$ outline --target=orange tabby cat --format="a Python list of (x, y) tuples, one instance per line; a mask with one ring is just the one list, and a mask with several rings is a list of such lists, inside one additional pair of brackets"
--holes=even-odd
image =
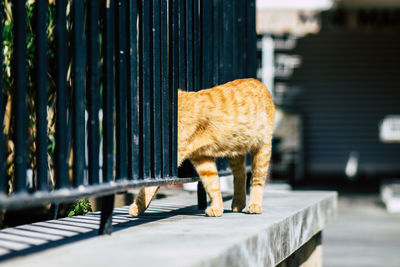
[[(262, 213), (262, 201), (265, 182), (271, 154), (271, 143), (275, 108), (269, 92), (264, 84), (255, 79), (240, 79), (208, 89), (192, 92), (179, 91), (178, 96), (178, 165), (182, 163), (184, 159), (188, 159), (192, 162), (211, 201), (210, 205), (204, 213), (208, 216), (221, 216), (223, 212), (223, 204), (219, 184), (219, 179), (215, 161), (215, 157), (227, 157), (234, 176), (234, 194), (232, 204), (232, 211), (241, 212), (246, 204), (246, 180), (245, 157), (248, 152), (252, 154), (252, 176), (250, 192), (250, 203), (245, 213), (256, 214)], [(129, 214), (133, 216), (137, 216), (146, 210), (157, 191), (159, 186), (142, 188), (138, 196), (130, 207)]]

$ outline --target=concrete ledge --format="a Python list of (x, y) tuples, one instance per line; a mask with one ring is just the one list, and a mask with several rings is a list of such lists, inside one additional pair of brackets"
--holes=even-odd
[(93, 214), (33, 224), (0, 231), (0, 265), (5, 266), (69, 266), (134, 266), (274, 266), (282, 262), (324, 229), (327, 223), (337, 214), (337, 194), (333, 192), (320, 192), (266, 191), (262, 215), (249, 215), (241, 213), (231, 213), (229, 196), (225, 200), (225, 214), (219, 218), (208, 218), (203, 216), (204, 212), (196, 210), (196, 195), (187, 193), (174, 197), (153, 201), (148, 211), (140, 218), (131, 218), (127, 213), (128, 207), (114, 209), (114, 233), (110, 236), (96, 236), (99, 218), (99, 214)]

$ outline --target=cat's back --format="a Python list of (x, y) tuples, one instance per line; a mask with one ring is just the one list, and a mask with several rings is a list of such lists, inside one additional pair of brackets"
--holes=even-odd
[(242, 117), (249, 116), (254, 116), (273, 113), (275, 109), (271, 96), (266, 86), (261, 82), (252, 78), (247, 79), (238, 79), (212, 88), (199, 91), (195, 93), (197, 101), (201, 103), (204, 108), (205, 113), (208, 113), (214, 116)]
[(247, 152), (265, 142), (272, 133), (274, 113), (275, 109), (269, 92), (265, 85), (256, 79), (240, 79), (221, 85), (196, 92), (184, 93), (181, 99), (181, 104), (186, 107), (180, 110), (182, 122), (186, 119), (186, 123), (182, 128), (183, 131), (190, 128), (195, 129), (193, 136), (199, 137), (196, 142), (204, 143), (209, 145), (203, 146), (199, 153), (212, 156), (226, 156), (247, 153)]

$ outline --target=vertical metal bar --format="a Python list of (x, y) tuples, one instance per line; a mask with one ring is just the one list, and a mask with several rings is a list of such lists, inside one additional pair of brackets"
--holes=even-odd
[(151, 79), (150, 75), (151, 67), (151, 59), (150, 55), (151, 51), (151, 37), (150, 33), (151, 25), (151, 16), (150, 1), (142, 0), (141, 2), (140, 39), (141, 44), (140, 51), (140, 60), (141, 72), (140, 79), (141, 101), (141, 136), (142, 166), (142, 173), (144, 178), (149, 178), (151, 175), (151, 169), (152, 165), (151, 158), (151, 126), (150, 115), (151, 87)]
[[(228, 82), (232, 79), (231, 70), (232, 69), (231, 58), (232, 45), (231, 30), (232, 32), (231, 26), (230, 13), (232, 12), (231, 7), (231, 0), (220, 0), (218, 5), (219, 19), (219, 29), (220, 33), (219, 52), (218, 54), (219, 60), (218, 70), (219, 74), (219, 79), (218, 83), (220, 84)], [(217, 166), (219, 170), (223, 170), (227, 169), (228, 163), (226, 159), (220, 158), (216, 160)]]
[(56, 130), (55, 134), (56, 138), (55, 155), (55, 172), (56, 188), (60, 188), (67, 187), (69, 184), (68, 178), (67, 157), (67, 133), (66, 129), (67, 123), (67, 95), (66, 88), (67, 80), (66, 82), (67, 66), (67, 42), (66, 19), (66, 10), (67, 0), (57, 0), (56, 6), (55, 27), (56, 57)]
[(187, 90), (186, 83), (186, 64), (187, 60), (186, 55), (186, 48), (185, 50), (186, 44), (186, 38), (185, 19), (186, 13), (185, 4), (185, 0), (179, 0), (178, 3), (178, 22), (179, 40), (178, 38), (179, 46), (179, 88), (183, 90)]
[(34, 28), (36, 33), (35, 44), (36, 49), (35, 52), (35, 70), (36, 112), (36, 127), (37, 131), (36, 148), (37, 170), (38, 190), (47, 190), (48, 188), (47, 150), (47, 40), (46, 32), (47, 10), (48, 5), (47, 1), (37, 1), (35, 8), (34, 21), (35, 23)]
[(139, 134), (138, 93), (138, 68), (137, 55), (138, 51), (137, 40), (137, 23), (138, 13), (137, 0), (129, 0), (129, 6), (128, 10), (129, 18), (129, 58), (129, 73), (128, 78), (129, 82), (128, 97), (128, 164), (128, 178), (139, 179), (139, 165), (140, 161), (139, 152)]
[(213, 76), (212, 85), (217, 85), (219, 82), (219, 52), (220, 38), (220, 34), (219, 30), (221, 22), (220, 23), (220, 18), (218, 10), (218, 7), (220, 0), (214, 0), (213, 3), (212, 11), (213, 19), (212, 42), (212, 53), (213, 63), (212, 70)]
[(240, 6), (238, 9), (238, 28), (239, 48), (238, 48), (240, 52), (239, 55), (239, 62), (240, 70), (239, 68), (240, 78), (245, 78), (247, 77), (246, 68), (247, 55), (246, 44), (247, 40), (246, 35), (246, 7), (247, 3), (246, 0), (241, 0), (238, 2)]
[(87, 89), (88, 115), (89, 113), (88, 122), (88, 133), (89, 165), (88, 163), (89, 181), (90, 184), (95, 184), (99, 183), (99, 146), (100, 142), (99, 123), (100, 92), (99, 83), (99, 31), (98, 27), (99, 15), (99, 1), (88, 1), (88, 15), (87, 19), (88, 31), (87, 35), (88, 41), (88, 61), (87, 84)]
[(232, 4), (230, 20), (231, 26), (231, 35), (232, 41), (231, 46), (232, 50), (230, 54), (232, 67), (231, 68), (231, 80), (239, 79), (238, 74), (238, 57), (239, 53), (238, 48), (238, 41), (237, 34), (238, 30), (237, 23), (237, 18), (238, 14), (237, 11), (238, 5), (238, 1), (232, 1), (231, 6)]
[(224, 0), (223, 3), (222, 13), (223, 25), (223, 46), (222, 55), (223, 65), (222, 70), (223, 76), (221, 82), (224, 83), (232, 80), (232, 24), (231, 16), (232, 12), (232, 0)]
[(224, 38), (225, 40), (224, 31), (224, 19), (223, 21), (224, 16), (223, 15), (225, 11), (224, 10), (224, 0), (218, 0), (217, 7), (217, 12), (218, 16), (216, 21), (216, 25), (218, 28), (218, 33), (219, 33), (217, 37), (218, 38), (217, 45), (218, 53), (217, 51), (218, 62), (218, 66), (217, 70), (218, 74), (218, 80), (217, 84), (221, 84), (225, 82), (224, 71)]
[(213, 18), (212, 11), (212, 2), (208, 1), (202, 1), (201, 4), (201, 52), (202, 50), (201, 57), (201, 88), (208, 88), (212, 86), (212, 69), (213, 65), (212, 50), (213, 43), (212, 42), (213, 35), (212, 18)]
[[(114, 112), (113, 108), (114, 100), (114, 72), (113, 65), (114, 37), (113, 33), (114, 25), (114, 1), (105, 0), (104, 18), (103, 53), (103, 59), (104, 63), (103, 72), (103, 138), (103, 182), (110, 182), (113, 178), (113, 144), (114, 140), (113, 131), (113, 116)], [(99, 230), (99, 235), (108, 234), (112, 234), (112, 216), (114, 204), (114, 195), (103, 196), (101, 200), (102, 203), (100, 225)]]
[(101, 235), (106, 234), (110, 235), (112, 232), (112, 219), (114, 203), (114, 195), (108, 195), (101, 198), (102, 205), (101, 208), (101, 214), (100, 225), (98, 234)]
[(51, 203), (51, 205), (49, 209), (48, 215), (48, 219), (50, 220), (54, 220), (57, 219), (58, 215), (59, 208), (59, 204)]
[[(4, 93), (3, 83), (0, 83), (0, 193), (5, 193), (6, 186), (5, 171), (6, 160), (5, 159), (5, 141), (3, 131), (5, 107), (5, 99), (6, 95)], [(3, 77), (4, 70), (3, 67), (3, 53), (0, 53), (0, 77)], [(0, 23), (0, 36), (3, 36), (3, 23)], [(0, 12), (0, 21), (3, 22), (4, 14), (3, 12)], [(0, 51), (3, 51), (3, 42), (0, 42)], [(4, 6), (3, 7), (3, 2), (0, 2), (0, 10), (3, 10)]]
[(198, 91), (201, 87), (201, 65), (200, 60), (201, 50), (200, 29), (201, 25), (200, 22), (199, 5), (200, 1), (198, 0), (194, 0), (193, 3), (193, 89), (194, 91)]
[(186, 42), (185, 46), (186, 56), (186, 62), (185, 60), (186, 68), (186, 90), (190, 91), (194, 91), (193, 84), (193, 0), (189, 0), (185, 1), (186, 5), (185, 10), (185, 29), (186, 39), (185, 37)]
[(14, 59), (13, 64), (15, 88), (14, 101), (15, 126), (14, 133), (15, 154), (14, 157), (14, 168), (15, 190), (19, 192), (26, 190), (26, 178), (27, 156), (27, 144), (26, 140), (27, 132), (27, 106), (26, 102), (27, 92), (27, 80), (26, 57), (26, 18), (25, 1), (17, 1), (13, 4), (14, 26)]
[(229, 70), (228, 77), (228, 81), (230, 81), (234, 80), (235, 76), (234, 75), (234, 68), (233, 64), (234, 60), (233, 60), (234, 40), (234, 34), (233, 34), (235, 30), (233, 18), (235, 16), (234, 3), (235, 1), (229, 1), (228, 5), (229, 7), (227, 18), (229, 27), (228, 30), (228, 40), (229, 50), (227, 54), (228, 54), (228, 60)]
[[(212, 16), (211, 1), (202, 1), (200, 8), (200, 16), (198, 16), (198, 9), (196, 9), (196, 5), (198, 8), (198, 2), (199, 1), (195, 0), (194, 13), (194, 25), (195, 29), (201, 26), (201, 32), (198, 28), (196, 36), (201, 35), (201, 40), (198, 40), (199, 46), (196, 50), (195, 54), (199, 54), (201, 50), (201, 57), (196, 59), (195, 56), (196, 63), (198, 59), (197, 66), (195, 70), (195, 77), (201, 76), (201, 80), (195, 82), (195, 87), (198, 82), (201, 82), (201, 87), (206, 88), (211, 87), (212, 79), (211, 75), (212, 61), (211, 55), (212, 41)], [(206, 208), (207, 204), (206, 192), (201, 182), (199, 180), (197, 191), (198, 209), (202, 210)], [(197, 91), (200, 88), (196, 88)]]
[[(177, 14), (175, 14), (178, 20), (178, 40), (177, 38), (178, 46), (178, 69), (179, 67), (178, 76), (179, 82), (178, 82), (180, 90), (188, 90), (187, 85), (187, 80), (186, 71), (187, 67), (186, 40), (187, 36), (186, 35), (186, 0), (179, 0), (177, 6)], [(178, 107), (178, 103), (176, 100), (173, 107), (174, 113)], [(172, 140), (176, 140), (175, 138)]]
[[(85, 165), (85, 54), (84, 31), (84, 0), (75, 0), (72, 7), (73, 21), (73, 53), (73, 111), (73, 170), (74, 186), (76, 187), (83, 184), (84, 171)], [(42, 0), (37, 2), (43, 2)]]
[(180, 0), (171, 0), (170, 3), (169, 13), (170, 21), (170, 48), (169, 46), (171, 56), (170, 61), (170, 85), (169, 89), (170, 95), (170, 106), (169, 110), (170, 122), (170, 139), (171, 149), (170, 166), (171, 176), (177, 176), (177, 133), (177, 118), (178, 102), (177, 94), (178, 96), (179, 76), (179, 24), (178, 9)]
[(248, 77), (256, 78), (257, 66), (257, 46), (256, 23), (256, 15), (255, 0), (248, 0), (247, 3), (247, 41), (248, 39), (247, 47), (247, 51), (248, 61), (247, 63)]
[(117, 20), (116, 31), (118, 34), (116, 34), (116, 53), (115, 57), (116, 63), (116, 125), (116, 147), (117, 151), (116, 156), (116, 178), (118, 179), (127, 177), (127, 133), (126, 129), (127, 125), (127, 91), (126, 93), (127, 85), (127, 64), (126, 59), (127, 49), (126, 47), (127, 43), (126, 34), (121, 34), (127, 32), (126, 24), (126, 18), (127, 0), (118, 0), (116, 9), (116, 22)]
[(152, 79), (151, 116), (151, 123), (152, 129), (151, 133), (152, 137), (152, 151), (153, 173), (152, 177), (159, 178), (161, 177), (162, 142), (161, 119), (161, 62), (160, 58), (161, 54), (160, 51), (161, 47), (160, 22), (160, 17), (161, 13), (160, 6), (160, 0), (155, 0), (151, 2), (152, 4), (152, 63), (151, 77)]
[(205, 210), (207, 206), (207, 198), (205, 190), (203, 185), (201, 181), (198, 182), (197, 191), (198, 209), (201, 210)]
[(113, 59), (114, 55), (114, 1), (105, 0), (103, 1), (104, 9), (103, 38), (103, 73), (103, 141), (103, 169), (102, 174), (103, 178), (103, 182), (108, 182), (113, 180), (113, 175), (114, 157), (113, 159), (114, 127), (113, 121), (114, 115), (114, 107), (113, 109), (114, 101), (114, 63)]
[[(168, 0), (161, 0), (161, 24), (160, 22), (161, 28), (160, 27), (161, 35), (161, 45), (160, 49), (161, 55), (161, 107), (162, 124), (161, 126), (162, 134), (162, 151), (163, 155), (162, 160), (162, 177), (166, 177), (170, 175), (170, 158), (171, 148), (170, 137), (171, 135), (169, 127), (170, 116), (169, 109), (169, 97), (168, 76), (168, 13)], [(170, 46), (173, 42), (169, 42)], [(171, 24), (171, 18), (170, 21)]]

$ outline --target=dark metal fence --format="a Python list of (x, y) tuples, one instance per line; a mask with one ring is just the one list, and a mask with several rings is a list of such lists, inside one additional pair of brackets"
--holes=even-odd
[[(241, 0), (152, 0), (106, 0), (102, 1), (58, 0), (51, 6), (45, 1), (35, 1), (33, 19), (27, 17), (26, 1), (14, 0), (12, 6), (14, 39), (12, 61), (12, 126), (13, 160), (11, 172), (6, 172), (6, 156), (7, 146), (0, 149), (0, 209), (18, 209), (50, 202), (58, 203), (89, 196), (103, 196), (102, 215), (100, 232), (110, 232), (113, 194), (133, 187), (195, 181), (197, 178), (177, 178), (177, 89), (192, 90), (207, 88), (238, 78), (255, 77), (256, 65), (255, 1)], [(55, 152), (48, 149), (51, 132), (49, 128), (49, 93), (50, 83), (54, 83), (56, 103), (54, 108), (55, 118)], [(32, 25), (34, 34), (34, 69), (28, 72), (27, 63), (27, 25)], [(29, 148), (28, 116), (34, 117), (34, 152)], [(47, 28), (50, 16), (54, 16), (54, 41), (50, 43)], [(34, 114), (29, 113), (27, 101), (30, 92), (34, 92)], [(3, 93), (0, 101), (1, 119), (4, 120), (7, 98)], [(33, 167), (28, 166), (28, 156), (35, 159)], [(0, 143), (4, 144), (6, 137), (1, 130)], [(51, 53), (55, 56), (53, 64), (48, 64)], [(1, 31), (4, 25), (2, 16)], [(48, 73), (53, 73), (53, 80)]]

